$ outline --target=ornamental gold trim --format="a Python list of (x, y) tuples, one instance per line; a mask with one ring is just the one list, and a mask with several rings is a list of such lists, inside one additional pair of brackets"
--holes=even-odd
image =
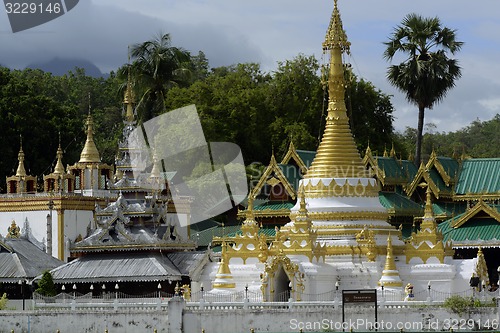
[[(357, 220), (378, 220), (387, 221), (389, 216), (387, 212), (362, 211), (352, 212), (310, 212), (309, 210), (308, 214), (312, 221), (339, 221), (350, 220), (348, 221)], [(290, 213), (290, 217), (291, 219), (295, 216)]]
[(0, 198), (0, 212), (40, 211), (49, 211), (48, 204), (52, 199), (54, 205), (53, 209), (60, 210), (79, 210), (94, 211), (96, 203), (103, 205), (106, 203), (106, 199), (92, 197), (78, 196), (52, 196), (48, 195), (44, 197), (36, 196), (26, 196), (4, 197)]
[(493, 208), (480, 198), (479, 202), (471, 209), (469, 210), (458, 219), (452, 223), (452, 227), (456, 229), (460, 227), (472, 218), (478, 213), (482, 211), (500, 223), (500, 214), (497, 209)]
[(359, 178), (356, 185), (351, 185), (347, 179), (343, 185), (339, 185), (335, 179), (331, 179), (331, 182), (326, 186), (321, 179), (315, 186), (310, 180), (305, 186), (303, 181), (299, 188), (299, 192), (304, 189), (307, 198), (341, 197), (378, 197), (379, 195), (380, 187), (378, 183), (375, 179), (369, 179), (375, 181), (373, 186), (371, 180), (364, 186)]
[(293, 143), (293, 141), (291, 141), (287, 152), (280, 163), (284, 165), (289, 163), (288, 162), (292, 159), (296, 162), (300, 169), (303, 175), (304, 174), (306, 173), (308, 169), (304, 162), (297, 153), (297, 152)]

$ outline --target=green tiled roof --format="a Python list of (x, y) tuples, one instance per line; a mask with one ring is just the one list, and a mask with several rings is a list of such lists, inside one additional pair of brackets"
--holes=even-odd
[(436, 215), (444, 215), (448, 216), (457, 215), (464, 213), (466, 209), (466, 205), (467, 204), (458, 202), (448, 203), (440, 202), (436, 202), (432, 204), (433, 212)]
[(412, 161), (406, 160), (402, 160), (402, 166), (403, 172), (409, 180), (410, 181), (414, 179), (418, 171), (418, 169)]
[(193, 233), (193, 231), (198, 232), (207, 229), (215, 227), (220, 225), (220, 223), (212, 219), (206, 219), (208, 220), (201, 221), (190, 225), (191, 233)]
[(455, 194), (475, 194), (496, 193), (500, 194), (500, 158), (486, 158), (482, 159), (468, 159), (463, 161), (455, 188)]
[(236, 225), (234, 226), (229, 226), (221, 227), (223, 226), (214, 227), (204, 230), (197, 232), (191, 232), (190, 239), (196, 241), (198, 246), (206, 247), (210, 244), (213, 238), (217, 236), (221, 238), (224, 234), (226, 235), (237, 232), (240, 228), (240, 225)]
[(316, 154), (316, 152), (314, 151), (300, 150), (296, 150), (297, 155), (301, 158), (305, 165), (309, 168), (311, 165), (314, 158)]
[(256, 211), (271, 210), (282, 210), (284, 209), (289, 210), (296, 204), (289, 202), (277, 202), (269, 201), (265, 203), (254, 207), (255, 212)]
[(290, 184), (295, 191), (296, 193), (297, 191), (300, 179), (302, 179), (300, 171), (298, 167), (294, 165), (290, 164), (285, 165), (281, 164), (278, 165), (279, 169), (280, 168)]
[[(261, 235), (263, 234), (264, 235), (268, 237), (275, 237), (275, 235), (276, 233), (274, 228), (260, 228), (258, 234)], [(239, 231), (226, 235), (229, 237), (233, 237), (236, 235), (242, 235), (242, 234), (241, 230), (237, 230)]]
[(447, 157), (440, 157), (442, 156), (436, 158), (443, 167), (446, 173), (453, 179), (457, 173), (459, 168), (459, 164), (458, 163), (455, 159)]
[(434, 182), (439, 190), (442, 192), (451, 192), (451, 188), (447, 186), (446, 185), (436, 169), (434, 168), (432, 168), (429, 172), (430, 177)]
[(404, 174), (402, 169), (398, 161), (391, 157), (377, 157), (376, 159), (378, 167), (384, 171), (386, 180), (400, 181), (409, 180)]
[(406, 197), (397, 193), (391, 192), (379, 192), (379, 200), (382, 205), (388, 210), (390, 214), (394, 214), (394, 216), (408, 216), (412, 215), (417, 216), (423, 216), (423, 209), (420, 205)]
[(479, 218), (470, 220), (458, 228), (450, 227), (459, 216), (455, 218), (439, 224), (438, 228), (443, 234), (444, 241), (452, 241), (455, 243), (481, 243), (481, 241), (498, 242), (500, 245), (500, 223), (492, 218)]

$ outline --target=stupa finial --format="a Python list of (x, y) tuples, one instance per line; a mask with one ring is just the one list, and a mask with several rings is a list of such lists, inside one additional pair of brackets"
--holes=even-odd
[(56, 165), (54, 169), (54, 174), (63, 174), (65, 171), (62, 161), (63, 155), (63, 151), (61, 145), (61, 135), (59, 131), (59, 143), (56, 155), (57, 159)]
[(130, 49), (129, 47), (128, 57), (127, 72), (128, 70), (127, 79), (127, 83), (124, 98), (123, 104), (126, 106), (126, 110), (125, 119), (128, 122), (133, 122), (134, 120), (134, 114), (133, 107), (135, 103), (135, 97), (132, 86), (131, 72), (131, 68), (132, 66), (130, 62)]
[(89, 112), (86, 123), (87, 125), (87, 137), (84, 148), (81, 153), (79, 163), (100, 163), (100, 156), (94, 141), (93, 138), (93, 127), (94, 125), (92, 116), (90, 110), (90, 104), (89, 107)]
[(20, 135), (20, 149), (18, 155), (18, 162), (19, 160), (18, 167), (16, 172), (16, 176), (27, 176), (27, 175), (24, 164), (25, 155), (22, 148), (22, 135)]
[(369, 173), (366, 169), (363, 163), (351, 132), (345, 101), (345, 92), (344, 65), (342, 59), (342, 53), (349, 51), (350, 44), (343, 29), (336, 0), (334, 8), (323, 46), (323, 50), (328, 51), (330, 56), (328, 79), (328, 91), (329, 95), (328, 112), (324, 134), (312, 164), (304, 178), (311, 178), (370, 177)]

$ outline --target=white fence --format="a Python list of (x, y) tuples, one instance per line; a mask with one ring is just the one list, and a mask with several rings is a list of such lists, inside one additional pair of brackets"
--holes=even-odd
[[(320, 294), (302, 294), (302, 301), (285, 298), (289, 294), (277, 295), (277, 302), (264, 302), (261, 293), (245, 290), (238, 292), (223, 294), (202, 291), (184, 296), (187, 308), (194, 309), (237, 309), (241, 308), (248, 309), (267, 309), (314, 308), (331, 307), (335, 308), (341, 306), (342, 290), (335, 290)], [(34, 308), (38, 310), (48, 309), (53, 310), (59, 309), (64, 310), (93, 310), (97, 309), (104, 310), (130, 309), (151, 310), (167, 310), (168, 302), (174, 295), (163, 292), (156, 292), (144, 295), (130, 295), (117, 291), (95, 296), (90, 293), (86, 294), (74, 293), (61, 293), (53, 297), (43, 296), (35, 292), (33, 296)], [(455, 295), (474, 298), (484, 303), (489, 303), (495, 300), (500, 296), (498, 291), (493, 292), (485, 291), (478, 292), (471, 288), (460, 292), (448, 293), (431, 289), (415, 293), (411, 301), (405, 300), (401, 294), (388, 290), (379, 290), (377, 295), (378, 305), (382, 307), (407, 307), (427, 305), (440, 305), (448, 298)]]

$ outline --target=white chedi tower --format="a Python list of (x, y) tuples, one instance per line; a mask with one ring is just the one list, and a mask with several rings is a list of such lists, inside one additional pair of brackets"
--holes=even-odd
[[(357, 246), (356, 235), (368, 228), (374, 236), (375, 245), (378, 249), (377, 254), (385, 254), (385, 246), (387, 237), (392, 230), (394, 246), (402, 246), (403, 242), (397, 237), (398, 231), (387, 222), (388, 216), (386, 209), (381, 205), (378, 195), (380, 187), (377, 181), (364, 166), (350, 129), (344, 97), (345, 93), (344, 72), (344, 65), (342, 61), (342, 54), (349, 51), (350, 44), (343, 29), (336, 1), (335, 6), (323, 46), (324, 51), (328, 51), (330, 55), (328, 82), (329, 99), (325, 130), (323, 137), (311, 166), (300, 183), (299, 193), (304, 193), (309, 215), (313, 221), (313, 225), (318, 232), (318, 240), (326, 245)], [(291, 211), (292, 217), (299, 211), (300, 197), (296, 204)]]

